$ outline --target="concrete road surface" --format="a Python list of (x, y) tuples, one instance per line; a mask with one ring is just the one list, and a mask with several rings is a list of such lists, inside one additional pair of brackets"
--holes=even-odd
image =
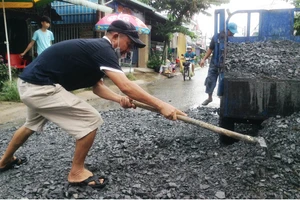
[[(195, 72), (195, 76), (190, 80), (183, 81), (183, 78), (181, 74), (169, 79), (164, 80), (160, 80), (156, 82), (147, 85), (146, 90), (151, 94), (165, 101), (182, 110), (185, 110), (192, 107), (196, 107), (201, 106), (202, 102), (207, 99), (208, 95), (205, 92), (205, 88), (204, 83), (208, 70), (208, 66), (203, 68), (196, 68)], [(213, 97), (213, 102), (212, 102), (206, 106), (211, 107), (219, 107), (220, 103), (220, 99), (216, 95), (217, 88), (216, 87)]]

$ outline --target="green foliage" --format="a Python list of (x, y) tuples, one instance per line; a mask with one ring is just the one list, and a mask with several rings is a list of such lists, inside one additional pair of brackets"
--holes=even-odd
[(137, 80), (137, 79), (134, 75), (133, 73), (130, 73), (126, 74), (127, 78), (132, 81)]
[(296, 30), (296, 35), (299, 36), (300, 34), (300, 14), (297, 14), (295, 17), (294, 26), (294, 30)]
[(219, 5), (230, 2), (230, 0), (210, 1), (212, 0), (162, 0), (159, 1), (155, 0), (149, 0), (150, 5), (159, 11), (164, 11), (168, 13), (170, 17), (168, 18), (172, 21), (177, 21), (179, 26), (181, 22), (191, 21), (190, 20), (194, 14), (196, 14), (200, 12), (204, 12), (212, 5)]
[[(20, 98), (18, 92), (17, 85), (16, 81), (9, 81), (9, 69), (8, 67), (4, 62), (3, 58), (0, 54), (0, 100), (3, 101), (15, 101), (19, 102), (20, 100)], [(13, 78), (17, 77), (18, 73), (18, 72), (15, 68), (11, 68), (11, 73)]]
[(148, 0), (139, 0), (139, 1), (148, 5), (150, 4), (150, 1)]
[(201, 53), (199, 57), (199, 61), (204, 58), (204, 57), (206, 53), (207, 52), (202, 52), (204, 53)]
[[(4, 63), (4, 60), (2, 56), (0, 54), (0, 92), (1, 90), (1, 89), (6, 81), (9, 80), (9, 70), (8, 66)], [(11, 71), (12, 77), (16, 77), (18, 73), (18, 72), (15, 68), (11, 68)]]
[(300, 0), (293, 0), (293, 5), (297, 8), (299, 8), (300, 6)]
[(159, 12), (164, 12), (168, 13), (168, 21), (164, 24), (158, 25), (158, 31), (160, 35), (165, 37), (168, 43), (168, 34), (178, 32), (191, 36), (192, 38), (196, 37), (192, 34), (194, 33), (189, 32), (186, 28), (182, 27), (182, 23), (190, 21), (194, 15), (200, 12), (209, 15), (205, 10), (209, 8), (212, 5), (219, 5), (230, 2), (230, 0), (222, 0), (218, 1), (204, 0), (164, 0), (157, 1), (159, 0), (138, 0), (149, 5), (155, 8)]
[(160, 66), (163, 64), (162, 55), (160, 52), (153, 52), (149, 59), (147, 63), (147, 67), (153, 69), (154, 69), (155, 72), (159, 72)]
[(0, 93), (0, 100), (3, 101), (9, 101), (20, 102), (20, 97), (18, 92), (16, 79), (13, 80), (15, 81), (7, 81), (3, 83), (2, 89)]
[[(294, 23), (294, 30), (296, 30), (296, 35), (299, 36), (300, 34), (300, 15), (298, 12), (295, 16)], [(293, 3), (296, 8), (299, 8), (300, 6), (300, 0), (294, 0)]]
[(37, 7), (37, 8), (45, 6), (47, 4), (49, 4), (55, 0), (42, 0), (40, 1), (39, 1), (35, 3), (35, 7)]

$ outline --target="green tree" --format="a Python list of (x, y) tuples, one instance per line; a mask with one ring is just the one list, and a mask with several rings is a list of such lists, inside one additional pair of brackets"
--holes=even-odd
[[(300, 34), (300, 13), (298, 13), (295, 15), (294, 28), (296, 32), (296, 35), (299, 36)], [(293, 4), (296, 8), (300, 8), (300, 0), (294, 0), (293, 3)]]
[(192, 38), (196, 38), (194, 34), (184, 27), (182, 25), (189, 22), (195, 14), (202, 13), (209, 15), (206, 11), (211, 5), (219, 5), (230, 2), (230, 0), (140, 0), (140, 1), (149, 5), (155, 8), (159, 12), (168, 13), (168, 21), (164, 24), (157, 24), (159, 36), (160, 35), (163, 37), (165, 42), (164, 49), (163, 60), (167, 59), (166, 58), (166, 54), (167, 46), (173, 33), (179, 32), (188, 35)]
[(138, 0), (141, 2), (149, 5), (150, 4), (149, 0)]

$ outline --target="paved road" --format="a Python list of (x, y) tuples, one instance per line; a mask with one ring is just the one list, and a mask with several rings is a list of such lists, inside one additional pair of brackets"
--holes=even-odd
[[(202, 106), (201, 103), (207, 98), (207, 94), (205, 92), (205, 88), (204, 83), (207, 73), (208, 68), (206, 67), (204, 68), (197, 68), (195, 71), (195, 75), (191, 80), (183, 81), (182, 75), (178, 75), (173, 78), (171, 78), (164, 80), (160, 80), (154, 83), (147, 85), (147, 91), (153, 95), (183, 110), (185, 110), (189, 108), (194, 107)], [(208, 107), (219, 107), (220, 100), (215, 94), (213, 97), (213, 102), (208, 105)]]

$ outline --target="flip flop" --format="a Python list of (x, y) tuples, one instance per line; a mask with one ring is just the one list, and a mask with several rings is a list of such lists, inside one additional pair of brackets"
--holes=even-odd
[[(107, 185), (108, 181), (104, 176), (100, 176), (94, 175), (95, 176), (90, 176), (90, 177), (80, 182), (68, 182), (70, 186), (89, 186), (93, 188), (103, 188)], [(104, 179), (104, 182), (102, 183), (100, 183), (99, 179)], [(93, 182), (94, 180), (95, 184), (88, 184), (92, 182)]]
[(207, 99), (201, 104), (205, 106), (207, 105), (211, 102), (213, 101), (211, 100)]
[(6, 167), (0, 168), (0, 172), (3, 172), (13, 168), (16, 166), (17, 166), (27, 163), (27, 158), (25, 157), (21, 157), (23, 158), (17, 158), (13, 161), (5, 166)]

